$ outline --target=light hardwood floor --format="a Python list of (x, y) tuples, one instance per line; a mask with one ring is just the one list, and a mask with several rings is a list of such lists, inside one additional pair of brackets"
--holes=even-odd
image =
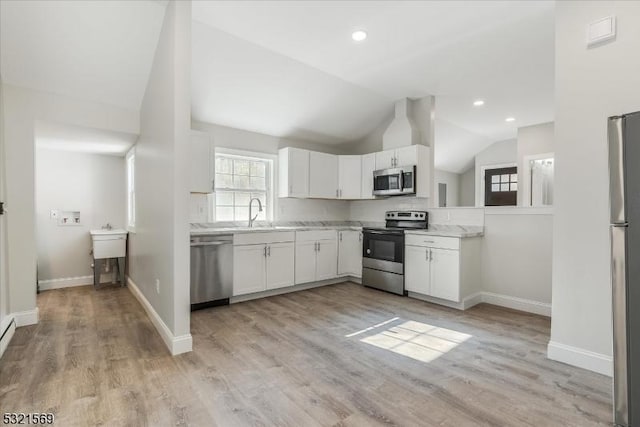
[(549, 319), (482, 304), (463, 312), (346, 283), (192, 313), (193, 353), (171, 357), (142, 309), (127, 289), (79, 287), (43, 292), (38, 298), (41, 320), (38, 325), (19, 328), (0, 362), (0, 412), (55, 412), (57, 426), (155, 426), (184, 425), (207, 426), (362, 426), (385, 425), (412, 426), (572, 426), (611, 425), (611, 379), (545, 359), (550, 324)]

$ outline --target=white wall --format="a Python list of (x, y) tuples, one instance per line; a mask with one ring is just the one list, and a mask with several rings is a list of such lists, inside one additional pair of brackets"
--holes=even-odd
[[(89, 229), (99, 229), (108, 222), (115, 228), (125, 228), (125, 163), (122, 157), (95, 154), (77, 153), (36, 148), (36, 202), (38, 277), (43, 289), (51, 287), (65, 279), (84, 278), (84, 280), (67, 280), (75, 284), (93, 282), (92, 258), (90, 254), (91, 244)], [(49, 218), (51, 209), (59, 210), (80, 211), (81, 226), (59, 226), (57, 220)]]
[(455, 207), (460, 205), (460, 175), (455, 173), (445, 171), (436, 169), (434, 175), (435, 180), (433, 202), (434, 207), (438, 207), (439, 199), (439, 184), (441, 183), (446, 184), (447, 190), (446, 203), (447, 207)]
[(460, 175), (460, 188), (459, 192), (460, 206), (475, 206), (475, 165)]
[[(191, 2), (171, 2), (167, 6), (163, 24), (140, 113), (140, 136), (136, 145), (135, 175), (136, 189), (136, 232), (130, 236), (129, 273), (131, 278), (173, 336), (172, 340), (179, 339), (189, 344), (179, 350), (171, 349), (173, 353), (191, 350), (190, 324), (189, 265), (189, 225), (188, 153), (190, 137), (190, 45)], [(156, 290), (156, 280), (160, 281), (158, 293)]]
[(541, 314), (550, 315), (552, 258), (553, 216), (550, 209), (508, 207), (510, 208), (486, 208), (485, 213), (485, 232), (482, 241), (482, 276), (483, 290), (498, 295), (517, 299), (522, 299), (540, 309)]
[(554, 122), (540, 124), (518, 128), (517, 141), (518, 175), (519, 186), (518, 197), (518, 206), (525, 206), (524, 182), (531, 178), (525, 175), (525, 163), (524, 158), (527, 156), (550, 153), (554, 153)]
[[(612, 343), (608, 188), (607, 117), (640, 110), (640, 2), (614, 1), (572, 1), (556, 3), (555, 84), (556, 115), (555, 122), (555, 153), (556, 157), (554, 207), (552, 325), (548, 357), (608, 374), (612, 372)], [(611, 15), (617, 16), (617, 35), (616, 40), (590, 49), (585, 46), (586, 24)]]
[(482, 171), (483, 166), (510, 164), (517, 165), (517, 142), (514, 138), (513, 140), (498, 141), (476, 155), (475, 160), (475, 196), (476, 206), (484, 206), (481, 187), (484, 183)]
[(8, 256), (8, 264), (10, 304), (10, 312), (28, 312), (28, 322), (37, 322), (36, 305), (36, 264), (35, 177), (35, 146), (34, 142), (35, 128), (37, 120), (67, 124), (77, 126), (137, 134), (139, 130), (139, 112), (124, 109), (8, 85), (4, 85), (4, 130), (6, 165), (6, 184)]

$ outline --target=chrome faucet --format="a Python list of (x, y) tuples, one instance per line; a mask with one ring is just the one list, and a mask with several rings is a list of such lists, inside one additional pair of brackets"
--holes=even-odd
[(253, 224), (257, 217), (258, 217), (259, 213), (252, 217), (252, 203), (254, 200), (258, 202), (258, 206), (259, 212), (262, 212), (263, 210), (262, 204), (259, 198), (253, 198), (250, 200), (249, 207), (249, 221), (248, 226), (249, 228), (253, 227)]
[(106, 223), (108, 224), (102, 226), (101, 228), (104, 230), (110, 230), (108, 231), (112, 230), (112, 225), (110, 223)]

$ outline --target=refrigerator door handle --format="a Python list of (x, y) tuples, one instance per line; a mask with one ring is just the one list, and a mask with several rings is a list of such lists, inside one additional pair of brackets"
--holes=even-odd
[(611, 223), (622, 223), (626, 222), (625, 213), (625, 190), (624, 167), (624, 151), (623, 122), (624, 118), (620, 117), (613, 117), (609, 119), (608, 126), (609, 155), (610, 195), (610, 219)]
[(616, 425), (629, 426), (629, 408), (628, 374), (627, 311), (627, 294), (626, 290), (627, 284), (626, 247), (627, 229), (625, 224), (610, 227), (611, 237), (611, 261), (613, 312), (613, 347), (614, 369), (613, 383), (614, 393), (614, 412)]

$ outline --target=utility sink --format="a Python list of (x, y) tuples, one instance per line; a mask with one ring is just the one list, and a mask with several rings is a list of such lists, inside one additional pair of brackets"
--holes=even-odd
[(113, 229), (111, 230), (101, 229), (99, 230), (90, 230), (92, 241), (93, 255), (94, 259), (118, 258), (122, 258), (126, 256), (126, 242), (128, 231), (121, 229)]

